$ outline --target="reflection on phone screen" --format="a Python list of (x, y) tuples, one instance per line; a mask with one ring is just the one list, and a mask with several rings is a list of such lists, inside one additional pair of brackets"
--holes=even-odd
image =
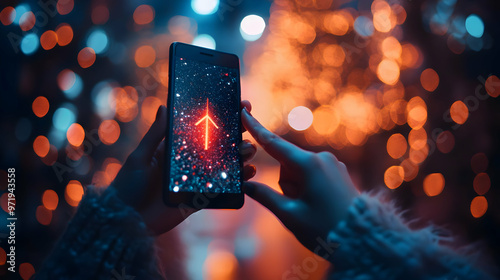
[(238, 145), (241, 138), (239, 103), (238, 70), (234, 68), (223, 67), (177, 57), (175, 62), (174, 73), (174, 80), (172, 149), (170, 153), (170, 191), (179, 192), (241, 193), (241, 169)]

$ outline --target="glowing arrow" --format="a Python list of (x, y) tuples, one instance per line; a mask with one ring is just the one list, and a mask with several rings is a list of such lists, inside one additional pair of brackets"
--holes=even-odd
[(209, 124), (209, 120), (218, 130), (218, 126), (215, 123), (209, 116), (209, 110), (208, 106), (209, 102), (207, 97), (207, 104), (206, 111), (206, 115), (195, 124), (196, 126), (202, 122), (204, 119), (205, 121), (206, 126), (205, 131), (205, 150), (208, 150), (208, 136)]

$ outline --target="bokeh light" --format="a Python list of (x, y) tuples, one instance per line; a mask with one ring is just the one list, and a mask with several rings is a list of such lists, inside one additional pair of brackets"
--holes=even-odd
[(77, 147), (81, 145), (83, 142), (85, 138), (85, 132), (83, 128), (80, 124), (76, 123), (72, 123), (74, 124), (71, 124), (67, 131), (67, 139), (70, 144)]
[(22, 279), (25, 280), (29, 280), (35, 274), (35, 270), (32, 264), (28, 263), (21, 263), (19, 266), (19, 273)]
[(467, 32), (472, 36), (478, 38), (482, 37), (484, 32), (484, 24), (480, 17), (474, 14), (471, 14), (466, 18), (465, 25)]
[(215, 49), (216, 47), (216, 43), (213, 37), (207, 34), (200, 34), (193, 39), (192, 44), (198, 46), (211, 49)]
[(443, 190), (445, 185), (445, 181), (444, 176), (440, 173), (433, 173), (426, 176), (423, 182), (423, 189), (426, 195), (429, 196), (436, 196), (440, 194)]
[(42, 205), (41, 205), (37, 207), (36, 210), (35, 216), (38, 222), (43, 225), (47, 225), (46, 226), (50, 224), (52, 220), (52, 212), (53, 211), (49, 210)]
[(489, 162), (488, 158), (485, 153), (476, 153), (471, 159), (471, 167), (474, 172), (474, 173), (478, 174), (486, 171), (488, 166)]
[(107, 145), (111, 145), (117, 141), (120, 135), (120, 127), (118, 123), (114, 120), (104, 120), (100, 125), (98, 129), (98, 135), (101, 142)]
[(464, 124), (466, 121), (468, 117), (469, 113), (468, 107), (461, 101), (455, 101), (450, 108), (450, 115), (453, 120), (454, 121), (458, 124)]
[(72, 105), (68, 103), (65, 103), (54, 112), (52, 120), (54, 127), (59, 130), (62, 131), (66, 132), (70, 125), (75, 122), (76, 118), (76, 116), (75, 112), (76, 108)]
[(143, 45), (136, 49), (135, 54), (135, 61), (137, 65), (138, 66), (142, 68), (148, 67), (152, 65), (154, 62), (156, 58), (156, 53), (154, 49), (151, 46), (147, 45)]
[(101, 29), (97, 29), (93, 31), (92, 31), (88, 37), (87, 42), (87, 47), (91, 48), (96, 54), (100, 54), (105, 52), (107, 50), (108, 46), (108, 37), (106, 33)]
[(36, 22), (36, 20), (35, 16), (33, 12), (29, 11), (20, 16), (19, 25), (22, 31), (27, 31), (31, 30), (34, 26)]
[(392, 158), (397, 159), (403, 156), (406, 152), (407, 148), (407, 144), (406, 140), (404, 136), (398, 133), (391, 135), (387, 141), (387, 151), (388, 153)]
[(41, 35), (40, 39), (40, 43), (43, 49), (45, 50), (49, 50), (53, 48), (54, 48), (58, 41), (57, 34), (56, 32), (51, 30), (47, 30)]
[(404, 168), (400, 166), (391, 166), (385, 171), (384, 176), (384, 182), (389, 189), (395, 189), (399, 187), (402, 183), (404, 179)]
[(48, 113), (50, 105), (48, 100), (47, 98), (43, 96), (39, 96), (33, 101), (32, 106), (33, 113), (38, 117), (41, 118), (43, 117)]
[(58, 206), (59, 198), (57, 194), (54, 190), (48, 189), (43, 193), (42, 199), (43, 205), (43, 206), (49, 210), (56, 210), (57, 206)]
[(109, 10), (107, 6), (102, 4), (98, 4), (100, 5), (96, 5), (92, 10), (91, 18), (93, 23), (97, 25), (101, 25), (106, 23), (109, 19)]
[(41, 157), (45, 157), (48, 153), (50, 149), (50, 144), (48, 139), (44, 136), (41, 135), (36, 138), (35, 139), (33, 143), (33, 149), (38, 156)]
[(260, 38), (262, 35), (266, 26), (266, 24), (263, 18), (257, 15), (249, 15), (245, 17), (241, 20), (240, 27), (240, 32), (244, 40), (249, 41), (254, 41)]
[(430, 92), (432, 92), (436, 90), (439, 84), (439, 77), (437, 73), (434, 69), (430, 68), (428, 68), (421, 72), (420, 80), (422, 87), (426, 90)]
[(59, 46), (65, 46), (69, 44), (72, 41), (73, 37), (73, 30), (70, 25), (66, 24), (67, 23), (62, 23), (57, 27), (55, 31), (57, 35), (58, 41)]
[(479, 218), (483, 216), (486, 212), (488, 208), (488, 203), (485, 197), (483, 196), (476, 196), (471, 202), (470, 206), (470, 210), (473, 217), (475, 218)]
[(148, 23), (152, 22), (155, 16), (155, 12), (153, 7), (149, 5), (140, 5), (134, 10), (133, 17), (135, 23), (141, 25), (150, 24)]
[(66, 187), (65, 192), (65, 198), (68, 204), (74, 207), (78, 206), (79, 202), (80, 202), (84, 193), (84, 191), (82, 185), (79, 181), (75, 180), (70, 180)]
[(16, 11), (13, 7), (10, 6), (4, 7), (0, 13), (0, 20), (2, 23), (2, 24), (7, 26), (8, 25), (12, 24), (16, 15)]
[(473, 182), (473, 187), (477, 194), (479, 195), (483, 195), (487, 193), (490, 188), (491, 184), (491, 181), (489, 175), (486, 173), (480, 173), (476, 175)]
[(203, 15), (209, 15), (214, 13), (218, 10), (219, 4), (219, 0), (192, 0), (191, 2), (191, 6), (193, 10), (194, 11), (198, 14)]
[[(89, 47), (85, 47), (78, 53), (78, 57), (77, 57), (79, 65), (83, 68), (87, 68), (93, 65), (96, 59), (96, 55), (95, 51), (91, 48)], [(76, 80), (75, 78), (75, 82), (76, 84)]]
[(485, 83), (485, 87), (488, 94), (493, 97), (498, 97), (500, 94), (500, 80), (496, 75), (492, 75), (488, 77)]
[(33, 33), (30, 33), (22, 38), (20, 47), (22, 52), (27, 55), (30, 55), (36, 52), (39, 46), (39, 40), (37, 35)]
[(305, 130), (311, 126), (313, 122), (313, 114), (310, 109), (304, 106), (298, 106), (294, 108), (293, 108), (288, 115), (288, 122), (290, 126), (294, 129), (298, 131), (302, 131)]

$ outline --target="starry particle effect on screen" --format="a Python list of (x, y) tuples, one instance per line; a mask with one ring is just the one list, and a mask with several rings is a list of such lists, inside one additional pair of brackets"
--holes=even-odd
[[(241, 193), (241, 166), (238, 148), (241, 138), (237, 69), (212, 65), (205, 63), (176, 57), (175, 67), (173, 119), (173, 130), (172, 147), (170, 159), (170, 191), (178, 192)], [(210, 123), (204, 123), (208, 119)]]

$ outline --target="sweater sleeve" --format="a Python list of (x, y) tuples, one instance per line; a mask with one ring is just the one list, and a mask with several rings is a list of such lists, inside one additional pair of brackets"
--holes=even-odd
[(161, 279), (162, 277), (157, 265), (154, 243), (154, 239), (150, 234), (141, 216), (132, 208), (122, 202), (116, 195), (116, 190), (111, 186), (100, 196), (94, 187), (90, 186), (86, 194), (82, 200), (75, 215), (70, 222), (65, 232), (57, 243), (52, 252), (45, 261), (39, 273), (35, 274), (35, 279)]
[(444, 241), (451, 241), (449, 237), (444, 237), (438, 233), (435, 227), (430, 226), (419, 229), (411, 229), (393, 203), (381, 201), (381, 195), (372, 195), (364, 193), (353, 201), (348, 213), (348, 217), (337, 225), (336, 229), (330, 232), (326, 241), (340, 244), (335, 253), (332, 260), (334, 266), (332, 279), (351, 279), (355, 280), (388, 279), (404, 279), (408, 280), (425, 279), (494, 279), (483, 271), (475, 267), (477, 256), (455, 250), (448, 246), (444, 245)]

